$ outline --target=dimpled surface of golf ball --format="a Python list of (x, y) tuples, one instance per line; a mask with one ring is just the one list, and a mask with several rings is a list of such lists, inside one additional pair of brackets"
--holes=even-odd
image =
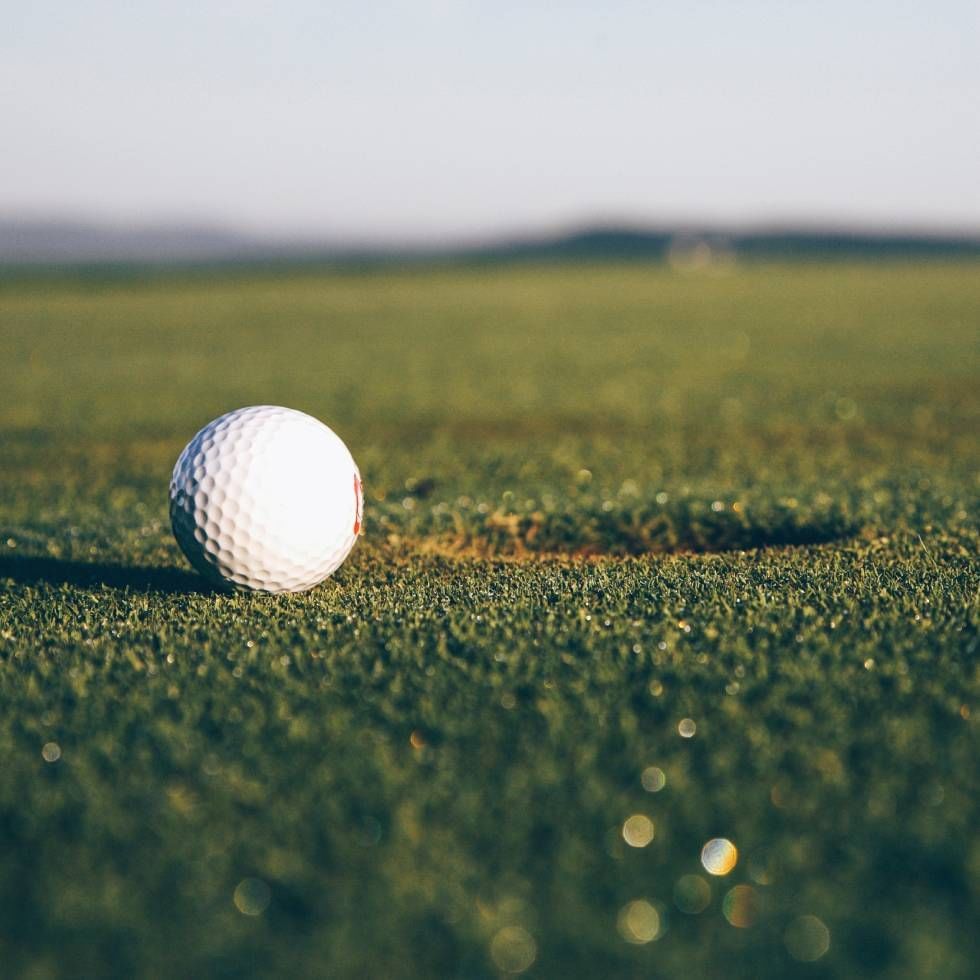
[(321, 582), (340, 566), (353, 547), (360, 532), (363, 501), (359, 471), (347, 447), (333, 431), (313, 417), (291, 409), (274, 406), (254, 406), (228, 412), (199, 431), (177, 459), (170, 486), (170, 515), (175, 538), (191, 565), (214, 582), (234, 588), (274, 593), (306, 591)]

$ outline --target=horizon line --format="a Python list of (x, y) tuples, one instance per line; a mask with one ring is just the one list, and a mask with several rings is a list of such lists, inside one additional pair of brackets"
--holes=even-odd
[(560, 219), (511, 223), (493, 228), (466, 230), (381, 231), (277, 226), (255, 226), (215, 216), (198, 217), (176, 213), (139, 216), (117, 216), (69, 210), (39, 209), (0, 209), (0, 228), (61, 228), (114, 234), (183, 232), (227, 236), (255, 244), (375, 248), (430, 247), (474, 248), (572, 237), (585, 233), (608, 231), (642, 234), (764, 235), (791, 234), (949, 240), (980, 240), (980, 224), (953, 224), (942, 220), (861, 218), (806, 215), (763, 216), (735, 218), (709, 217), (653, 217), (605, 213)]

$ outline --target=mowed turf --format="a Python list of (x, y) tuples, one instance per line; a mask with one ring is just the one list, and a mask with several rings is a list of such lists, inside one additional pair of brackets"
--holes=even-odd
[[(840, 263), (679, 272), (656, 266), (503, 267), (16, 281), (0, 284), (0, 967), (3, 977), (490, 977), (504, 973), (544, 977), (971, 977), (980, 904), (977, 545), (980, 266)], [(322, 417), (349, 443), (366, 482), (366, 533), (336, 577), (307, 595), (278, 597), (214, 594), (189, 570), (169, 535), (166, 482), (181, 446), (212, 416), (249, 403), (282, 403)]]

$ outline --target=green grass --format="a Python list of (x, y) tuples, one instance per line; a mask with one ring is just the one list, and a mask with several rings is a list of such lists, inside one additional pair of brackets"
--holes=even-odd
[[(10, 977), (432, 976), (478, 978), (527, 967), (525, 976), (970, 977), (980, 902), (977, 546), (980, 277), (976, 264), (743, 266), (723, 276), (636, 265), (422, 270), (385, 273), (2, 283), (0, 297), (0, 959)], [(246, 403), (284, 403), (322, 417), (348, 441), (366, 481), (366, 534), (337, 576), (306, 596), (215, 595), (185, 567), (166, 524), (166, 481), (181, 446), (210, 417)], [(728, 876), (710, 876), (699, 861), (703, 844), (719, 836), (734, 842), (739, 858)], [(632, 814), (650, 817), (656, 834), (647, 847), (627, 846), (622, 825)], [(663, 790), (648, 793), (640, 777), (651, 766), (666, 774)]]

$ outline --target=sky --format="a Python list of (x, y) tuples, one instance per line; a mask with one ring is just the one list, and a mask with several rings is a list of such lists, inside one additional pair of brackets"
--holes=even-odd
[(365, 240), (443, 240), (581, 224), (589, 221), (846, 224), (881, 228), (980, 229), (980, 5), (974, 0), (568, 0), (191, 0), (0, 1), (0, 215), (90, 218), (124, 223), (193, 222), (277, 234)]

